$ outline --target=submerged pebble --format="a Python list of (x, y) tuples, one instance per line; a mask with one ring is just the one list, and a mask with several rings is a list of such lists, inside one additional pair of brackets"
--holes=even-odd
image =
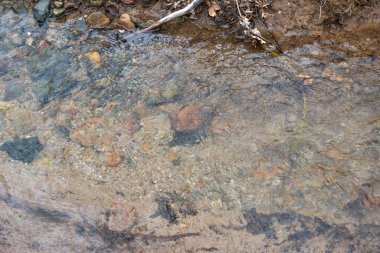
[(0, 146), (0, 150), (7, 152), (8, 155), (13, 159), (26, 163), (31, 163), (37, 157), (38, 153), (42, 150), (43, 146), (40, 142), (39, 143), (38, 137), (30, 137), (28, 138), (20, 138), (22, 139), (17, 138), (12, 141), (9, 141), (4, 143)]

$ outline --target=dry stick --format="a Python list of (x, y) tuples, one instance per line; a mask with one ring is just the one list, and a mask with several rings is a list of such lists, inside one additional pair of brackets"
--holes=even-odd
[(180, 17), (190, 12), (195, 8), (201, 3), (204, 1), (202, 0), (193, 0), (190, 4), (183, 8), (168, 15), (156, 22), (152, 25), (148, 27), (138, 31), (131, 34), (129, 35), (131, 36), (146, 32), (147, 32), (156, 28), (167, 22), (172, 20), (178, 17)]
[(239, 23), (245, 28), (247, 33), (249, 33), (248, 35), (257, 40), (263, 44), (267, 43), (272, 44), (272, 43), (263, 37), (261, 35), (257, 28), (251, 29), (249, 19), (242, 15), (239, 4), (238, 0), (235, 0), (239, 16), (240, 16), (240, 19)]

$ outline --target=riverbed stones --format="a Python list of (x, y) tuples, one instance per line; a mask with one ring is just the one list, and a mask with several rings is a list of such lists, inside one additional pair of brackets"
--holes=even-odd
[(93, 12), (88, 16), (86, 20), (88, 27), (93, 28), (106, 28), (110, 23), (110, 19), (104, 14), (100, 12)]
[(33, 11), (33, 15), (36, 20), (41, 23), (43, 23), (49, 15), (50, 10), (51, 0), (41, 0), (34, 6)]
[(42, 150), (43, 146), (40, 142), (39, 143), (38, 137), (31, 137), (27, 138), (23, 138), (21, 139), (17, 138), (11, 141), (6, 142), (4, 143), (0, 146), (0, 150), (5, 151), (12, 159), (20, 161), (26, 163), (32, 163), (34, 159), (38, 156), (38, 153)]
[(120, 17), (118, 22), (120, 26), (124, 28), (124, 29), (133, 30), (136, 28), (134, 24), (131, 19), (130, 15), (127, 13), (123, 13)]

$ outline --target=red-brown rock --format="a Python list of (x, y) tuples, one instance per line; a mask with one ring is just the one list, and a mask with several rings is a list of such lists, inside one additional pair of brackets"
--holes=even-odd
[(204, 122), (204, 118), (202, 114), (201, 115), (200, 107), (196, 105), (188, 105), (183, 107), (172, 115), (172, 128), (176, 131), (180, 132), (191, 131), (195, 130), (202, 126)]

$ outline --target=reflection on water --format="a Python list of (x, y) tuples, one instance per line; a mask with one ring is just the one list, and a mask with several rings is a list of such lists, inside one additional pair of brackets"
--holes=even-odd
[(0, 248), (6, 252), (44, 251), (81, 252), (85, 251), (158, 252), (208, 252), (249, 252), (253, 249), (278, 251), (318, 251), (341, 250), (345, 252), (378, 251), (380, 188), (379, 180), (380, 102), (379, 91), (380, 59), (373, 55), (349, 56), (347, 44), (333, 50), (316, 43), (287, 51), (280, 59), (267, 52), (250, 51), (246, 46), (216, 39), (197, 42), (186, 37), (151, 34), (133, 38), (117, 31), (88, 31), (82, 18), (65, 24), (53, 23), (41, 28), (36, 26), (32, 18), (7, 12), (0, 17), (0, 127), (1, 131), (0, 200), (1, 211)]

